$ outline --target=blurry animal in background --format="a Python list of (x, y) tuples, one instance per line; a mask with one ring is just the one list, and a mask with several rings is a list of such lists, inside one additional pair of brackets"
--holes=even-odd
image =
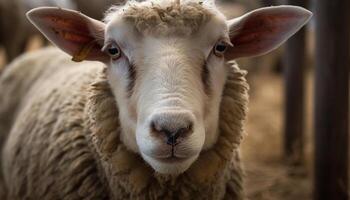
[[(248, 96), (248, 85), (244, 77), (245, 73), (233, 62), (226, 62), (236, 58), (263, 55), (276, 48), (297, 31), (309, 20), (311, 13), (301, 7), (285, 6), (258, 9), (240, 17), (228, 20), (219, 12), (212, 1), (199, 2), (195, 0), (173, 1), (152, 0), (140, 3), (135, 2), (110, 9), (103, 23), (73, 10), (54, 8), (37, 8), (27, 14), (30, 19), (40, 31), (66, 54), (54, 48), (47, 49), (23, 56), (13, 62), (0, 78), (0, 135), (6, 143), (0, 145), (2, 150), (1, 164), (8, 199), (189, 199), (243, 199), (243, 174), (240, 161), (239, 147), (244, 131), (243, 125), (246, 115)], [(74, 61), (90, 60), (82, 63), (72, 63), (67, 54), (71, 55)]]

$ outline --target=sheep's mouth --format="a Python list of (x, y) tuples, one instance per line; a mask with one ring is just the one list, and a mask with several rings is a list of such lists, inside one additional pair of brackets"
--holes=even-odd
[(165, 158), (157, 158), (158, 161), (165, 163), (174, 163), (183, 162), (187, 160), (189, 158), (181, 158), (173, 155)]
[[(194, 155), (186, 155), (178, 154), (174, 151), (172, 150), (171, 152), (167, 152), (167, 154), (157, 155), (148, 155), (151, 158), (158, 162), (166, 164), (181, 163), (185, 162), (192, 158), (193, 158)], [(148, 154), (144, 154), (146, 155)]]

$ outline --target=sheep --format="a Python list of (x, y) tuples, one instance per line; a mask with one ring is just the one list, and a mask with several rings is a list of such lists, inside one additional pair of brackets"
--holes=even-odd
[(276, 48), (297, 31), (310, 19), (311, 13), (303, 8), (288, 6), (273, 7), (258, 9), (238, 18), (227, 20), (216, 8), (212, 1), (185, 0), (181, 1), (150, 0), (145, 2), (130, 2), (123, 6), (113, 7), (107, 12), (104, 22), (98, 21), (72, 10), (45, 7), (32, 10), (27, 15), (31, 22), (53, 43), (64, 52), (52, 47), (22, 56), (9, 65), (0, 77), (0, 135), (6, 142), (1, 144), (3, 188), (8, 199), (244, 199), (243, 180), (243, 171), (240, 160), (239, 147), (244, 131), (243, 124), (246, 116), (248, 99), (248, 85), (244, 77), (246, 72), (239, 69), (233, 60), (240, 57), (262, 55)]

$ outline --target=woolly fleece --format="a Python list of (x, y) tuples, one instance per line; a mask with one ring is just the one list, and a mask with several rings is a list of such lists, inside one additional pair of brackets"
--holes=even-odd
[(217, 10), (214, 5), (207, 5), (201, 1), (193, 0), (182, 0), (180, 4), (176, 1), (149, 0), (144, 2), (130, 1), (125, 5), (111, 7), (106, 13), (104, 21), (107, 22), (111, 21), (114, 17), (121, 18), (130, 23), (135, 27), (137, 31), (146, 35), (168, 36), (172, 34), (181, 35), (190, 35), (197, 32), (203, 25), (215, 17), (215, 15), (221, 15)]
[(212, 149), (201, 153), (197, 161), (184, 173), (177, 177), (165, 176), (154, 172), (140, 156), (129, 151), (119, 139), (120, 128), (116, 103), (106, 79), (105, 69), (104, 65), (94, 62), (73, 63), (68, 56), (53, 47), (19, 57), (0, 77), (0, 130), (1, 142), (6, 138), (6, 143), (2, 145), (2, 170), (5, 183), (0, 185), (7, 194), (7, 198), (12, 200), (21, 199), (181, 199), (244, 199), (242, 184), (243, 174), (238, 150), (243, 134), (243, 124), (246, 116), (248, 97), (248, 86), (244, 77), (246, 73), (240, 70), (234, 62), (228, 65), (229, 74), (222, 98), (219, 127), (220, 135), (217, 142)]

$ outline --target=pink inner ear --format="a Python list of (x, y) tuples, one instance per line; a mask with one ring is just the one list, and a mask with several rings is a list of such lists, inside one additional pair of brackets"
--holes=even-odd
[(89, 35), (89, 31), (86, 26), (82, 26), (81, 24), (78, 24), (73, 21), (68, 19), (64, 19), (56, 17), (50, 16), (48, 16), (43, 19), (48, 21), (47, 24), (57, 36), (61, 37), (61, 38), (70, 42), (81, 43), (86, 43), (91, 41), (95, 39)]
[(41, 18), (41, 19), (46, 25), (46, 29), (50, 32), (49, 35), (51, 35), (50, 39), (57, 45), (71, 55), (75, 55), (79, 53), (82, 49), (88, 45), (92, 45), (91, 49), (86, 57), (87, 60), (97, 60), (104, 61), (107, 57), (101, 51), (103, 41), (97, 41), (97, 39), (90, 34), (90, 31), (86, 21), (75, 18), (74, 20), (69, 18), (65, 18), (61, 16), (48, 15)]
[(27, 16), (32, 23), (53, 43), (61, 49), (72, 56), (73, 56), (75, 61), (88, 60), (96, 60), (104, 62), (109, 60), (107, 55), (101, 51), (104, 40), (104, 32), (105, 24), (101, 22), (88, 17), (76, 11), (66, 9), (49, 7), (42, 7), (31, 10), (27, 14)]
[(227, 54), (230, 59), (234, 59), (239, 57), (254, 56), (261, 55), (270, 51), (279, 46), (279, 44), (287, 39), (291, 33), (291, 31), (295, 30), (296, 24), (300, 23), (301, 16), (297, 13), (287, 12), (285, 13), (280, 12), (278, 13), (268, 13), (264, 12), (258, 13), (253, 13), (248, 17), (239, 23), (238, 27), (231, 33), (231, 41), (234, 46), (228, 50)]

